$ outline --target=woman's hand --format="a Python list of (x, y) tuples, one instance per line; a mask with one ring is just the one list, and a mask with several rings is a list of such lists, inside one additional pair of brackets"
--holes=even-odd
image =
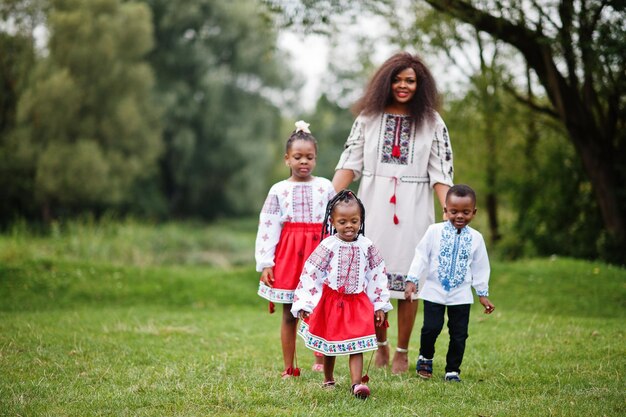
[(260, 279), (263, 283), (269, 287), (272, 287), (274, 282), (273, 268), (271, 267), (267, 267), (262, 270), (262, 271)]
[(304, 310), (300, 310), (297, 315), (300, 320), (303, 320), (309, 317), (310, 315), (310, 313)]
[(413, 301), (413, 294), (416, 292), (417, 288), (415, 284), (415, 283), (409, 281), (409, 282), (406, 283), (404, 295), (405, 299), (411, 302)]

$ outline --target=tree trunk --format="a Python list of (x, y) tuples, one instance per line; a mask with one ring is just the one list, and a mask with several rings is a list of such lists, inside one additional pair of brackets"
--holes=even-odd
[[(536, 185), (536, 177), (533, 170), (536, 164), (536, 149), (539, 137), (539, 132), (535, 118), (530, 114), (525, 118), (528, 122), (526, 128), (524, 148), (524, 160), (523, 165), (525, 174), (522, 180), (516, 201), (519, 208), (517, 222), (518, 230), (522, 230), (522, 236), (525, 237), (526, 229), (524, 226), (527, 214), (531, 206), (532, 198)], [(530, 70), (527, 66), (526, 74), (527, 94), (529, 101), (534, 102), (534, 94), (532, 88), (532, 83)], [(530, 109), (526, 111), (533, 112)]]
[(46, 199), (42, 204), (41, 209), (41, 213), (43, 222), (46, 224), (50, 224), (52, 221), (52, 211), (48, 200)]
[(604, 150), (598, 149), (597, 144), (587, 139), (601, 136), (605, 133), (599, 129), (595, 131), (582, 131), (577, 128), (567, 126), (569, 135), (572, 139), (577, 149), (585, 170), (589, 178), (607, 231), (619, 242), (623, 242), (626, 237), (625, 223), (624, 219), (626, 215), (620, 206), (618, 188), (615, 184), (619, 174), (615, 169), (613, 150), (609, 149)]

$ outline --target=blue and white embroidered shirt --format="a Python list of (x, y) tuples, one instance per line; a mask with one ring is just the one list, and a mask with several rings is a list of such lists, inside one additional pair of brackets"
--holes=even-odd
[(423, 281), (418, 298), (445, 305), (472, 304), (473, 300), (471, 289), (472, 286), (478, 296), (488, 296), (488, 286), (490, 271), (489, 261), (484, 239), (479, 232), (468, 226), (460, 230), (460, 234), (450, 221), (431, 225), (415, 249), (415, 254), (406, 279), (418, 285)]

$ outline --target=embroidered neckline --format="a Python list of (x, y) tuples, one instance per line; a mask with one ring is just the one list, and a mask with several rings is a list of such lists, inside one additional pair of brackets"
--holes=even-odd
[(332, 236), (338, 241), (341, 243), (352, 244), (357, 244), (357, 243), (359, 239), (360, 235), (358, 235), (356, 239), (352, 241), (345, 241), (338, 237), (337, 234), (333, 234)]
[(438, 258), (439, 263), (438, 268), (438, 278), (444, 290), (449, 291), (461, 285), (465, 281), (471, 253), (472, 235), (466, 225), (459, 234), (456, 229), (448, 220), (442, 230), (440, 242), (440, 248)]

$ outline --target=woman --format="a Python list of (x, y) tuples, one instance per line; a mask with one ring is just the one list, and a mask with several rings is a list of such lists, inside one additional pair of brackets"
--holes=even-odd
[[(362, 98), (355, 104), (354, 111), (357, 116), (336, 169), (333, 181), (334, 190), (344, 189), (354, 180), (361, 180), (358, 193), (368, 214), (364, 232), (379, 249), (386, 263), (391, 297), (398, 299), (398, 342), (392, 363), (392, 373), (401, 373), (408, 370), (408, 348), (418, 306), (416, 301), (404, 299), (405, 280), (417, 245), (429, 225), (435, 222), (433, 188), (443, 208), (447, 190), (453, 183), (453, 168), (452, 151), (447, 129), (438, 112), (439, 96), (434, 79), (423, 61), (417, 56), (402, 52), (391, 56), (375, 73)], [(378, 349), (375, 364), (380, 367), (389, 365), (389, 350), (386, 328), (377, 328)]]

